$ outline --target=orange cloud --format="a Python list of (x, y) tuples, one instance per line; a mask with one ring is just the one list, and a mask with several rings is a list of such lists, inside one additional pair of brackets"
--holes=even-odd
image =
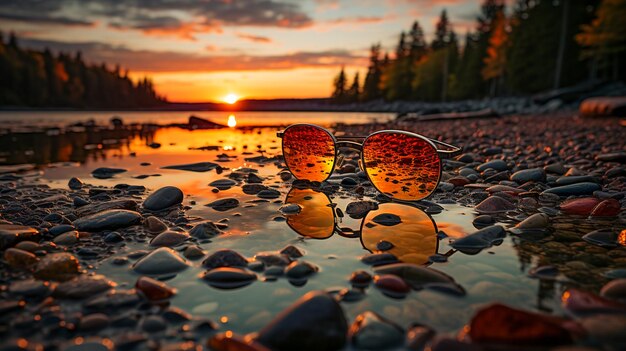
[(237, 33), (237, 36), (242, 39), (258, 43), (271, 43), (272, 39), (267, 37), (261, 36), (257, 36), (249, 34), (241, 33)]

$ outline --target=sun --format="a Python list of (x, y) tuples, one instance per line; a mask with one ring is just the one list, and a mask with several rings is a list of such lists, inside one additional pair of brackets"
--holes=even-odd
[(229, 93), (222, 99), (223, 101), (229, 104), (234, 104), (239, 100), (239, 96), (233, 93)]

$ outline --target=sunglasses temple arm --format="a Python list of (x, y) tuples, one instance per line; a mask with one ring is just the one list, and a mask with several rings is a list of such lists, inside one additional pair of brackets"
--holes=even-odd
[(438, 146), (441, 146), (447, 148), (444, 150), (438, 149), (437, 151), (440, 155), (441, 158), (446, 159), (452, 158), (461, 154), (463, 150), (459, 147), (449, 144), (433, 139), (428, 138), (430, 139), (429, 140)]

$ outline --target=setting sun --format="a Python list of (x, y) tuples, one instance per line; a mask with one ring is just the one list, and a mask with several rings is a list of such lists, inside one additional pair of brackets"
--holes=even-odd
[(223, 100), (225, 102), (229, 104), (233, 104), (237, 102), (239, 100), (239, 96), (233, 93), (230, 93), (224, 97)]

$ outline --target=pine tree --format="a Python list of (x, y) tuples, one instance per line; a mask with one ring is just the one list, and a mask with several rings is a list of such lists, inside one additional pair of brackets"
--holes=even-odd
[(343, 65), (339, 73), (336, 77), (334, 81), (334, 90), (331, 97), (337, 103), (342, 103), (346, 102), (346, 89), (347, 81)]
[(492, 28), (489, 40), (489, 46), (487, 50), (487, 57), (483, 60), (484, 66), (481, 71), (483, 79), (491, 82), (490, 95), (494, 96), (502, 82), (506, 61), (506, 47), (507, 43), (506, 22), (506, 18), (503, 10), (498, 10), (492, 23)]
[(382, 72), (382, 64), (380, 60), (380, 52), (381, 48), (380, 44), (376, 44), (371, 47), (370, 52), (369, 64), (368, 69), (363, 86), (362, 96), (362, 100), (367, 101), (377, 99), (381, 97), (380, 85)]
[(360, 99), (360, 85), (359, 78), (359, 74), (358, 70), (355, 74), (353, 82), (350, 87), (347, 91), (347, 100), (350, 102), (358, 102)]

